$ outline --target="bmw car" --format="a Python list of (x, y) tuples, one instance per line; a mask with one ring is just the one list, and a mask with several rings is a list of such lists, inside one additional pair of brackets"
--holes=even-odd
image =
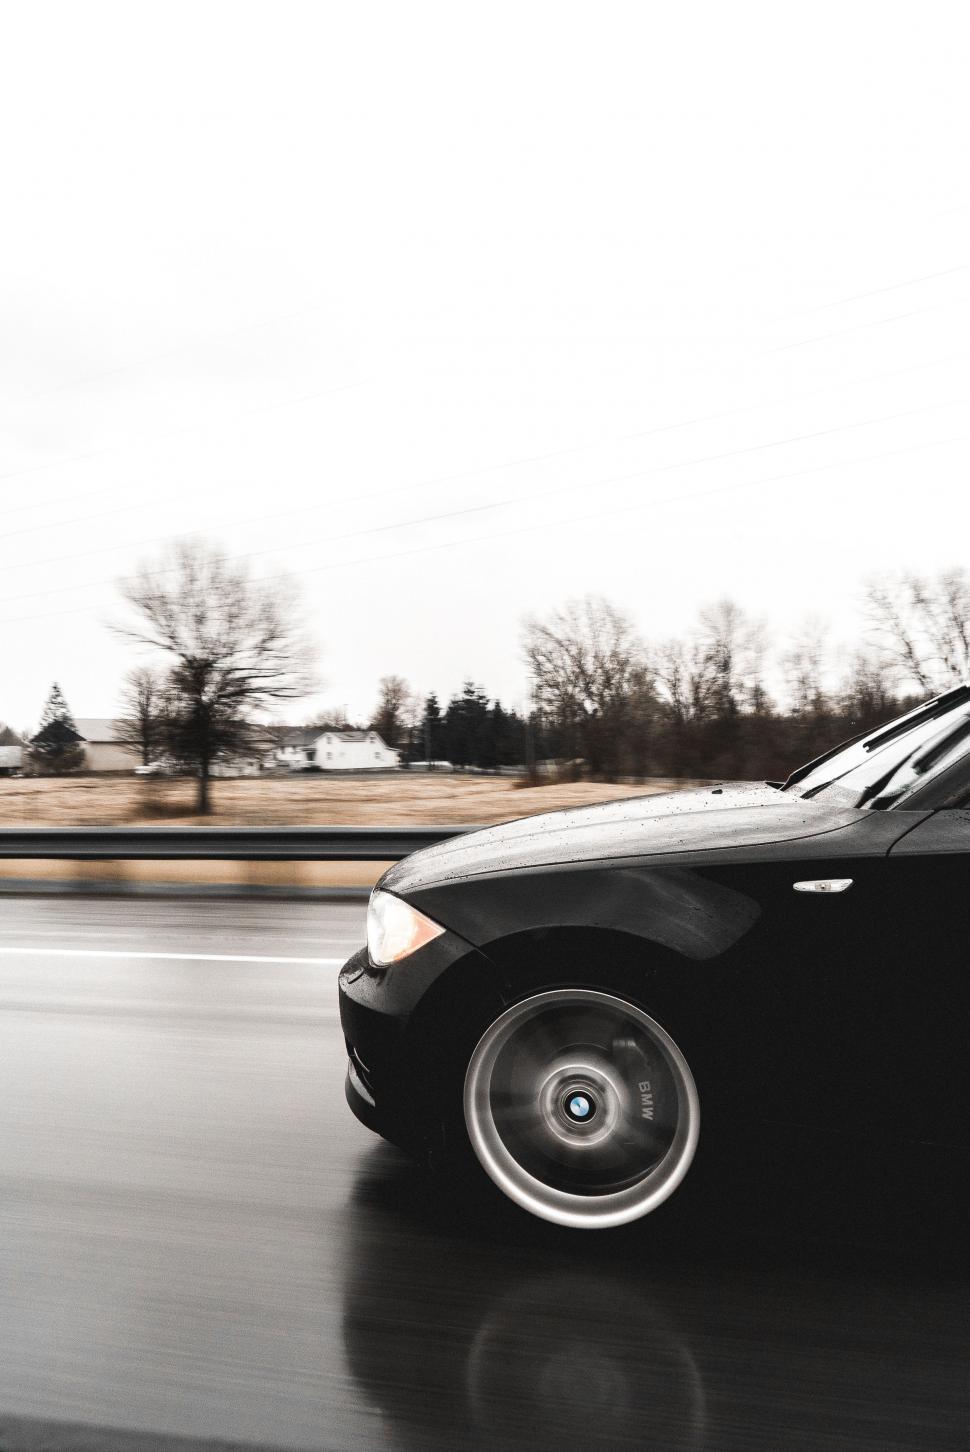
[(550, 813), (461, 834), (402, 860), (383, 876), (369, 900), (367, 942), (339, 974), (340, 1007), (348, 1054), (346, 1096), (355, 1115), (377, 1133), (455, 1174), (484, 1176), (519, 1208), (564, 1227), (604, 1228), (635, 1220), (671, 1199), (705, 1160), (749, 1168), (754, 1181), (768, 1169), (772, 1145), (809, 1146), (788, 1192), (830, 1155), (851, 1165), (857, 1148), (892, 1171), (885, 1184), (912, 1182), (932, 1160), (965, 1163), (970, 1149), (970, 686), (962, 685), (800, 767), (783, 783), (728, 784)]

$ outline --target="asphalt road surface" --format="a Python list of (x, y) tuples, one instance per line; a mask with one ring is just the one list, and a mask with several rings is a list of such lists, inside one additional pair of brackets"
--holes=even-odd
[(801, 1242), (665, 1242), (648, 1221), (617, 1239), (469, 1220), (434, 1183), (353, 1120), (343, 1101), (344, 1056), (334, 996), (337, 965), (362, 939), (362, 904), (1, 898), (0, 903), (0, 1448), (174, 1448), (208, 1443), (332, 1449), (577, 1448), (964, 1448), (970, 1445), (970, 1326), (966, 1272), (881, 1252), (837, 1252)]

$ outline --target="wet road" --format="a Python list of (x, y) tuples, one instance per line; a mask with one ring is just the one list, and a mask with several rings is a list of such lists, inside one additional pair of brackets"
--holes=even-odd
[(335, 1003), (336, 963), (361, 941), (364, 905), (0, 898), (0, 1448), (178, 1448), (202, 1441), (307, 1448), (936, 1448), (970, 1446), (970, 1322), (965, 1271), (784, 1244), (670, 1242), (647, 1223), (618, 1238), (469, 1224), (407, 1160), (356, 1124), (342, 1102), (343, 1054)]

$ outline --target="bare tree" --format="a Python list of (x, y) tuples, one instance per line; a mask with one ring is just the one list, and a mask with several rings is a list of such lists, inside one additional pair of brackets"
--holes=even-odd
[(166, 692), (160, 675), (146, 667), (137, 667), (128, 672), (125, 678), (121, 698), (123, 714), (115, 721), (115, 736), (119, 743), (131, 746), (139, 751), (143, 765), (147, 765), (160, 753), (165, 727)]
[(524, 628), (524, 651), (533, 678), (535, 706), (554, 724), (566, 749), (584, 758), (593, 774), (613, 774), (624, 764), (637, 762), (644, 754), (655, 697), (643, 646), (629, 617), (601, 596), (572, 601), (545, 620), (529, 619)]
[(118, 626), (121, 633), (160, 652), (168, 661), (167, 743), (175, 756), (190, 765), (198, 777), (197, 811), (208, 813), (211, 764), (220, 756), (250, 747), (253, 735), (252, 715), (265, 711), (276, 701), (300, 698), (314, 686), (309, 665), (310, 654), (292, 589), (280, 581), (252, 581), (245, 567), (232, 563), (220, 550), (193, 542), (182, 542), (160, 564), (143, 566), (135, 577), (122, 584), (122, 595), (135, 612), (135, 624)]
[(396, 747), (403, 736), (408, 723), (406, 719), (413, 702), (413, 694), (407, 682), (400, 675), (391, 675), (381, 678), (379, 684), (379, 697), (377, 709), (370, 725), (390, 747)]
[(654, 647), (651, 655), (665, 729), (659, 735), (657, 755), (674, 775), (717, 774), (737, 775), (758, 752), (751, 734), (772, 719), (773, 709), (763, 682), (763, 664), (766, 646), (763, 624), (747, 615), (733, 600), (723, 598), (704, 607), (686, 637), (670, 639)]
[(713, 714), (714, 698), (714, 682), (709, 660), (701, 642), (695, 638), (671, 638), (661, 643), (653, 650), (653, 670), (671, 721), (678, 726), (707, 720)]
[(420, 694), (409, 686), (399, 709), (400, 730), (398, 743), (398, 748), (402, 753), (402, 763), (409, 766), (412, 761), (421, 758), (424, 746), (423, 720), (425, 703)]
[(350, 720), (346, 705), (337, 705), (317, 712), (303, 724), (307, 727), (322, 731), (328, 730), (341, 731), (351, 729), (359, 729), (357, 725)]
[(807, 616), (792, 638), (781, 662), (787, 683), (791, 709), (795, 716), (805, 719), (817, 719), (830, 713), (831, 704), (825, 690), (828, 626), (819, 616)]
[(732, 718), (744, 710), (758, 710), (764, 705), (765, 693), (762, 678), (765, 645), (763, 625), (747, 616), (735, 602), (725, 597), (703, 608), (699, 613), (698, 639), (709, 676), (714, 714), (721, 719)]
[(903, 681), (913, 683), (926, 693), (934, 692), (970, 676), (970, 575), (961, 567), (951, 567), (929, 577), (906, 572), (870, 581), (866, 589), (867, 613), (883, 657), (894, 665)]
[(750, 619), (734, 601), (724, 598), (701, 609), (696, 626), (685, 639), (673, 638), (661, 643), (653, 652), (653, 669), (672, 719), (681, 724), (731, 718), (743, 710), (759, 710), (766, 701), (762, 678), (765, 645), (763, 625)]
[(889, 662), (856, 649), (852, 654), (840, 688), (839, 705), (847, 730), (854, 734), (874, 728), (898, 714), (905, 704), (897, 696), (894, 686), (895, 669)]

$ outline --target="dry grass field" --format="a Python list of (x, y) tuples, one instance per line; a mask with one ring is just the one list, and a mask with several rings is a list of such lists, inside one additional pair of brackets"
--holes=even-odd
[(339, 780), (322, 774), (213, 781), (213, 813), (204, 819), (194, 814), (194, 784), (188, 780), (165, 780), (122, 777), (25, 778), (0, 780), (0, 826), (237, 825), (241, 826), (326, 825), (389, 825), (488, 824), (551, 810), (680, 788), (692, 783), (657, 780), (638, 785), (583, 782), (520, 788), (509, 778), (453, 775), (354, 776)]
[[(212, 787), (214, 812), (203, 819), (193, 813), (193, 782), (185, 780), (146, 780), (124, 777), (96, 777), (0, 779), (0, 827), (165, 825), (320, 826), (484, 825), (551, 810), (688, 787), (694, 783), (656, 779), (646, 784), (575, 783), (519, 788), (510, 778), (451, 775), (405, 775), (334, 778), (314, 775), (214, 781)], [(339, 889), (371, 887), (389, 863), (329, 863), (65, 861), (45, 860), (0, 861), (0, 878), (12, 890), (28, 881), (119, 889), (143, 884), (213, 888)]]

